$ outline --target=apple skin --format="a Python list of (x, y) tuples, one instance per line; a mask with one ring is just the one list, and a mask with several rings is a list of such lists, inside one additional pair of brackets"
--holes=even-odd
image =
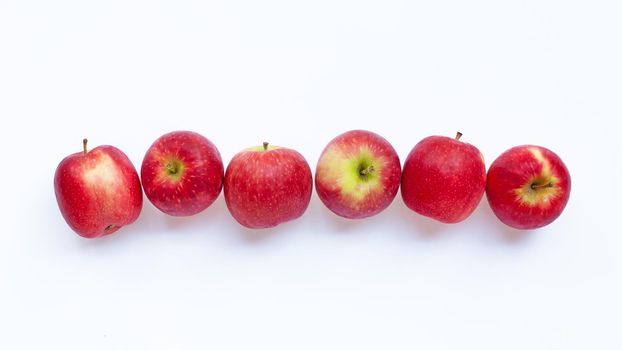
[(87, 152), (85, 139), (83, 143), (84, 151), (73, 154), (62, 160), (56, 170), (54, 178), (54, 186), (57, 202), (62, 215), (69, 226), (79, 235), (86, 238), (94, 238), (114, 233), (122, 227), (132, 223), (138, 218), (142, 208), (142, 192), (139, 177), (132, 163), (122, 151), (112, 146), (104, 145), (95, 148)]
[(273, 146), (264, 143), (264, 146), (247, 148), (233, 157), (226, 169), (224, 185), (224, 194), (227, 206), (234, 219), (249, 229), (270, 228), (302, 216), (309, 204), (312, 191), (312, 177), (310, 168), (304, 157), (296, 151), (291, 149)]
[(396, 196), (400, 183), (401, 167), (399, 158), (395, 150), (388, 141), (381, 136), (372, 132), (363, 130), (352, 130), (339, 135), (329, 142), (323, 151), (318, 161), (315, 177), (315, 185), (317, 194), (326, 207), (338, 216), (350, 219), (361, 219), (375, 215), (387, 208)]
[(568, 169), (558, 155), (543, 147), (531, 145), (525, 145), (512, 148), (500, 155), (492, 164), (488, 172), (486, 193), (489, 204), (494, 213), (502, 222), (511, 227), (524, 230), (536, 229), (550, 224), (561, 215), (569, 199), (571, 188), (571, 179)]
[(208, 207), (216, 200), (222, 189), (224, 174), (224, 166), (219, 152), (214, 144), (200, 134), (189, 131), (175, 131), (164, 135), (157, 139), (150, 147), (146, 153), (141, 168), (141, 178), (146, 196), (156, 208), (169, 215), (176, 216), (189, 216), (199, 213)]
[(401, 192), (403, 200), (407, 207), (420, 214), (444, 223), (458, 223), (469, 217), (476, 208), (484, 195), (486, 183), (486, 169), (482, 154), (476, 147), (458, 140), (463, 135), (459, 132), (456, 138), (440, 136), (430, 136), (417, 143), (407, 157), (404, 166), (401, 184)]

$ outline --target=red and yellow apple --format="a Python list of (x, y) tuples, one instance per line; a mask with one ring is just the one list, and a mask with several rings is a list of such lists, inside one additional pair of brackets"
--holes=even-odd
[(389, 206), (395, 197), (399, 188), (401, 169), (399, 158), (395, 150), (388, 141), (379, 135), (369, 131), (361, 130), (352, 130), (335, 137), (324, 149), (318, 161), (315, 177), (315, 183), (317, 194), (326, 207), (334, 213), (342, 217), (352, 219), (359, 219), (376, 215)]
[(146, 153), (141, 168), (141, 178), (145, 194), (152, 204), (164, 213), (174, 216), (188, 216), (196, 214), (207, 208), (216, 200), (222, 189), (224, 174), (224, 168), (220, 154), (215, 145), (206, 138), (197, 133), (189, 131), (176, 131), (164, 135), (157, 139), (150, 147)]
[(265, 142), (262, 146), (248, 148), (235, 155), (228, 165), (226, 170), (224, 184), (224, 194), (227, 206), (231, 214), (237, 222), (246, 227), (256, 229), (273, 227), (302, 216), (309, 204), (312, 191), (312, 177), (310, 168), (304, 157), (297, 151), (282, 147), (272, 146)]
[(475, 146), (459, 141), (462, 134), (458, 133), (455, 139), (450, 137), (438, 136), (427, 137), (414, 146), (404, 164), (401, 185), (401, 192), (404, 203), (412, 210), (420, 214), (444, 223), (458, 223), (469, 217), (476, 208), (484, 194), (486, 183), (486, 171), (483, 156)]
[(76, 233), (86, 238), (94, 238), (110, 234), (129, 224), (133, 223), (138, 217), (142, 208), (142, 192), (139, 177), (132, 163), (122, 151), (112, 146), (102, 145), (87, 152), (87, 140), (83, 139), (83, 152), (75, 153), (63, 159), (57, 167), (54, 178), (55, 195), (62, 215), (67, 223)]
[(496, 216), (505, 224), (516, 229), (535, 229), (549, 224), (559, 217), (568, 202), (571, 188), (571, 179), (567, 168), (559, 156), (547, 149), (539, 146), (524, 145), (512, 148), (500, 155), (492, 164), (488, 172), (486, 192), (489, 204)]

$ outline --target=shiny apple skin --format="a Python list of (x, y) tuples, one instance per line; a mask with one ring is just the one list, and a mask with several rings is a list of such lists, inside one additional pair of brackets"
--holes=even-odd
[(510, 149), (503, 153), (492, 163), (488, 173), (486, 195), (491, 208), (496, 216), (505, 224), (516, 229), (527, 230), (536, 229), (550, 224), (560, 216), (568, 202), (571, 190), (571, 178), (567, 167), (558, 155), (544, 147), (531, 145), (522, 145)]
[[(146, 196), (155, 207), (167, 214), (173, 216), (189, 216), (194, 215), (206, 209), (216, 200), (222, 189), (224, 176), (224, 168), (220, 153), (212, 142), (200, 134), (189, 131), (175, 131), (164, 135), (157, 139), (150, 147), (146, 153), (141, 168), (141, 179)], [(173, 173), (167, 166), (172, 167)]]
[(405, 161), (402, 175), (401, 192), (403, 200), (407, 207), (420, 214), (444, 223), (451, 224), (461, 222), (470, 216), (477, 207), (484, 194), (486, 183), (486, 170), (484, 160), (480, 151), (474, 146), (451, 137), (437, 136), (431, 136), (424, 139), (414, 146)]
[(54, 184), (55, 194), (60, 211), (67, 224), (79, 235), (86, 238), (95, 238), (114, 233), (122, 227), (131, 224), (138, 218), (142, 208), (142, 193), (140, 181), (135, 168), (127, 156), (120, 150), (114, 146), (103, 145), (86, 152), (79, 152), (71, 155), (62, 160), (55, 171)]
[(237, 222), (248, 228), (257, 229), (274, 227), (278, 225), (301, 217), (308, 207), (312, 192), (312, 177), (310, 168), (304, 157), (296, 151), (288, 148), (270, 146), (267, 150), (262, 150), (258, 147), (247, 149), (234, 156), (227, 167), (224, 185), (224, 195), (228, 210)]

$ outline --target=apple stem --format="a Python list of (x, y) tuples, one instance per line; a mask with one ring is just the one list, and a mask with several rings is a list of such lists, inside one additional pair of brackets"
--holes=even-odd
[(456, 134), (455, 139), (456, 140), (458, 141), (463, 135), (462, 133), (458, 131)]
[(86, 156), (87, 153), (87, 143), (88, 141), (85, 137), (83, 140), (83, 151)]
[(177, 169), (175, 167), (172, 162), (168, 162), (166, 166), (167, 171), (171, 174), (173, 174), (173, 175), (177, 173)]
[(372, 165), (371, 165), (366, 168), (361, 170), (360, 173), (362, 175), (366, 175), (374, 172), (375, 170), (374, 166)]
[(267, 152), (268, 148), (269, 143), (264, 141), (263, 144), (263, 148), (265, 152), (266, 150)]
[(540, 184), (534, 183), (530, 186), (532, 190), (535, 190), (543, 188), (549, 188), (553, 187), (553, 183), (551, 182), (544, 184)]

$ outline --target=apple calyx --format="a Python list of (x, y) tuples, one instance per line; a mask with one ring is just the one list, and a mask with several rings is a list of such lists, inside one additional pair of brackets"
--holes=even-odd
[(172, 163), (173, 162), (169, 162), (168, 164), (167, 162), (166, 168), (169, 173), (169, 174), (173, 175), (177, 173), (177, 169), (175, 167)]
[(535, 159), (542, 165), (542, 169), (539, 174), (533, 174), (529, 180), (521, 187), (516, 189), (515, 192), (518, 197), (518, 200), (525, 205), (532, 207), (540, 206), (545, 208), (549, 206), (552, 199), (559, 195), (560, 190), (556, 185), (560, 181), (552, 172), (550, 163), (543, 155), (541, 151), (536, 148), (531, 148), (530, 151)]
[(558, 181), (558, 179), (547, 171), (546, 170), (543, 174), (534, 176), (523, 186), (515, 190), (518, 200), (525, 205), (532, 207), (538, 206), (542, 207), (546, 207), (550, 204), (550, 200), (557, 196), (559, 194), (559, 190), (555, 185)]
[(183, 163), (178, 160), (174, 159), (171, 159), (166, 163), (165, 168), (165, 173), (168, 177), (174, 179), (172, 180), (178, 181), (180, 180), (183, 173), (184, 167)]
[(377, 170), (375, 166), (373, 165), (372, 161), (367, 159), (362, 159), (357, 167), (357, 171), (359, 179), (364, 181), (366, 182), (370, 180), (375, 177)]
[(457, 141), (461, 140), (460, 139), (463, 135), (459, 130), (456, 134), (455, 139)]
[(369, 165), (368, 167), (361, 169), (359, 173), (364, 176), (372, 173), (376, 170), (375, 169), (373, 165)]
[(85, 155), (88, 153), (87, 148), (87, 142), (88, 142), (87, 138), (84, 138), (83, 141), (83, 151)]

